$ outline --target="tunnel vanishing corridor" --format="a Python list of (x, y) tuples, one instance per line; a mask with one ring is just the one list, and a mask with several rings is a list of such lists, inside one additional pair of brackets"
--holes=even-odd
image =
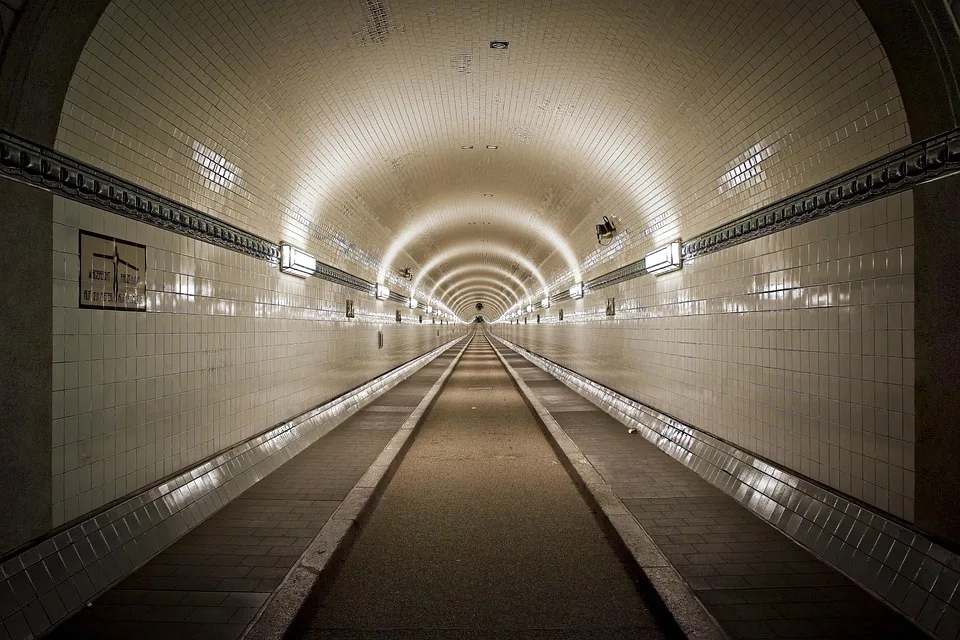
[(327, 590), (305, 608), (292, 638), (481, 638), (660, 638), (664, 636), (627, 569), (613, 551), (594, 516), (569, 477), (485, 337), (478, 331), (418, 432), (416, 438)]
[(0, 640), (273, 640), (320, 637), (685, 637), (689, 640), (960, 639), (960, 392), (960, 0), (85, 0), (0, 0), (0, 377)]

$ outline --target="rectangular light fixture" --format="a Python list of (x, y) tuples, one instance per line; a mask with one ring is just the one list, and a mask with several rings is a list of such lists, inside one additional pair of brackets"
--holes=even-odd
[(527, 311), (527, 313), (532, 313), (534, 309), (533, 305), (531, 304), (529, 304), (526, 309)]
[(675, 241), (665, 246), (657, 249), (647, 254), (644, 258), (644, 267), (647, 272), (657, 275), (678, 270), (682, 267), (682, 259), (680, 245), (680, 241)]
[(312, 275), (316, 272), (317, 262), (316, 258), (305, 252), (291, 245), (284, 243), (280, 244), (281, 251), (280, 268), (281, 272), (304, 278)]
[(387, 299), (390, 295), (390, 291), (388, 287), (384, 284), (378, 283), (376, 289), (376, 299)]
[(414, 298), (410, 298), (409, 301), (409, 308), (414, 309), (418, 308), (419, 304), (419, 302)]
[(577, 282), (568, 290), (570, 297), (574, 299), (579, 299), (583, 297), (583, 282)]
[(549, 297), (546, 297), (542, 300), (541, 305), (543, 309), (548, 308), (550, 305), (550, 301)]
[(433, 312), (433, 307), (431, 306), (427, 306), (425, 309), (426, 313), (428, 314), (432, 314)]

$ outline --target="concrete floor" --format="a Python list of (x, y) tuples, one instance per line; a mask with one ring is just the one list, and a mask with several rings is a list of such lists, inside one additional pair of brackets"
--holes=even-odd
[(548, 638), (661, 638), (664, 634), (640, 595), (632, 576), (612, 548), (591, 511), (543, 435), (533, 413), (527, 407), (485, 338), (476, 336), (427, 417), (409, 451), (334, 578), (307, 604), (290, 636), (298, 638), (425, 637), (470, 638), (493, 637)]

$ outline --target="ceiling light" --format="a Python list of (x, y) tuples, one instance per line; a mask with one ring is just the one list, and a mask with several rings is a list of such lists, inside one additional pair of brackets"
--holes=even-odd
[(376, 299), (387, 299), (390, 295), (390, 291), (388, 287), (382, 283), (378, 283), (376, 289)]
[(419, 302), (414, 298), (410, 298), (408, 303), (410, 308), (414, 309), (418, 308), (419, 304)]
[(606, 216), (602, 217), (603, 222), (596, 225), (596, 230), (598, 243), (602, 245), (604, 239), (609, 239), (613, 237), (616, 231), (616, 225)]
[(490, 41), (490, 48), (493, 49), (503, 50), (507, 49), (509, 45), (509, 41)]
[(528, 313), (532, 313), (534, 309), (533, 305), (531, 304), (529, 305), (528, 305), (526, 309)]
[(647, 272), (658, 275), (678, 270), (682, 267), (682, 259), (679, 241), (675, 241), (667, 245), (656, 250), (644, 256), (644, 267)]
[(496, 145), (486, 145), (486, 148), (489, 150), (494, 150), (498, 149), (498, 146)]
[(411, 269), (408, 267), (399, 270), (399, 274), (403, 279), (410, 280), (412, 279), (412, 274)]
[(317, 262), (316, 258), (297, 248), (285, 243), (280, 243), (281, 251), (280, 268), (281, 272), (305, 278), (312, 275), (316, 272)]
[(492, 198), (494, 194), (490, 193), (486, 193), (482, 195), (485, 197)]
[(550, 301), (549, 297), (545, 297), (542, 301), (541, 304), (542, 308), (547, 309), (550, 305)]
[(425, 309), (426, 313), (429, 314), (433, 313), (433, 307), (428, 305)]
[(471, 150), (475, 147), (472, 145), (462, 145), (461, 148), (463, 150)]
[(575, 299), (579, 299), (583, 297), (583, 282), (579, 282), (572, 285), (568, 291), (571, 298)]

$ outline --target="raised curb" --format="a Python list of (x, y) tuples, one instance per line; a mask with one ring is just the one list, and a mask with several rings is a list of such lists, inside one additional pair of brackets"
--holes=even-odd
[(293, 623), (298, 613), (317, 584), (344, 554), (357, 534), (359, 525), (368, 514), (375, 500), (388, 483), (389, 478), (402, 459), (402, 455), (426, 412), (443, 387), (472, 340), (468, 339), (445, 371), (435, 383), (329, 519), (261, 609), (257, 617), (249, 624), (242, 637), (246, 640), (281, 640)]
[(497, 348), (493, 349), (522, 394), (539, 417), (558, 448), (566, 456), (570, 467), (577, 475), (642, 573), (659, 596), (669, 615), (689, 640), (730, 640), (727, 635), (697, 597), (687, 583), (621, 501), (611, 487), (538, 399)]

